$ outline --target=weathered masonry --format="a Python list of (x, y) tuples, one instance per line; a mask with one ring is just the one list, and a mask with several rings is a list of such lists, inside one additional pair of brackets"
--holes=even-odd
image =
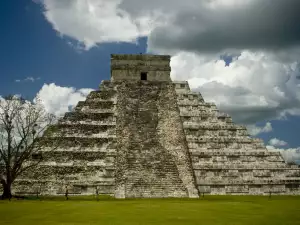
[[(187, 82), (172, 82), (170, 78), (170, 57), (151, 55), (111, 55), (111, 81), (102, 81), (99, 91), (90, 92), (85, 102), (79, 102), (73, 112), (66, 113), (57, 125), (49, 128), (42, 139), (43, 149), (40, 154), (43, 160), (38, 169), (25, 175), (17, 181), (14, 187), (15, 192), (27, 194), (35, 193), (38, 188), (42, 194), (56, 195), (63, 194), (67, 184), (70, 194), (95, 195), (96, 186), (100, 193), (112, 195), (118, 198), (140, 198), (183, 197), (198, 198), (200, 193), (212, 194), (265, 195), (270, 193), (281, 194), (300, 194), (300, 168), (295, 165), (287, 165), (279, 153), (268, 151), (261, 140), (250, 138), (245, 127), (234, 124), (230, 117), (220, 113), (214, 104), (205, 102), (201, 95), (190, 90)], [(62, 132), (64, 135), (59, 147), (53, 151), (48, 151)]]

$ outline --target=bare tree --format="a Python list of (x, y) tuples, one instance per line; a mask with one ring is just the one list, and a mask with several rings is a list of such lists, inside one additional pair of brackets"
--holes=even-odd
[(98, 202), (99, 200), (99, 191), (98, 186), (95, 187), (96, 191), (96, 198)]
[(67, 201), (69, 199), (68, 195), (69, 197), (69, 192), (68, 185), (65, 185), (65, 197)]
[(43, 157), (38, 157), (38, 159), (32, 160), (32, 155), (37, 153), (41, 150), (41, 146), (39, 143), (40, 138), (49, 125), (53, 124), (55, 121), (55, 117), (51, 114), (47, 113), (39, 100), (35, 99), (33, 102), (27, 101), (20, 97), (16, 96), (9, 96), (5, 98), (0, 98), (0, 173), (2, 174), (1, 181), (3, 188), (2, 200), (3, 199), (12, 197), (11, 191), (11, 187), (16, 178), (29, 169), (38, 165), (41, 161)]

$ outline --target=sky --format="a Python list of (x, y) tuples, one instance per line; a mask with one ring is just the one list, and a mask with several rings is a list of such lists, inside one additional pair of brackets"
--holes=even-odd
[(101, 81), (110, 79), (110, 54), (171, 54), (172, 80), (187, 80), (192, 90), (201, 93), (206, 101), (215, 102), (220, 111), (230, 114), (236, 123), (246, 125), (251, 135), (263, 139), (268, 149), (281, 151), (287, 161), (300, 161), (300, 140), (299, 136), (300, 124), (300, 27), (299, 0), (151, 0), (12, 0), (0, 2), (0, 95), (19, 94), (28, 99), (40, 98), (49, 112), (61, 115), (70, 110), (92, 90), (97, 89)]

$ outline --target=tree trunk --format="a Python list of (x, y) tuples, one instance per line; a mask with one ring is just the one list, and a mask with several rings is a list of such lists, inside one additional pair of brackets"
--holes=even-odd
[(3, 189), (2, 199), (9, 199), (9, 201), (12, 197), (11, 190), (11, 183), (7, 183), (5, 180), (1, 180), (1, 182)]

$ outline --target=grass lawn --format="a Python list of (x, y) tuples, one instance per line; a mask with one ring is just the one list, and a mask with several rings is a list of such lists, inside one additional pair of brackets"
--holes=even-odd
[(166, 225), (189, 224), (231, 224), (229, 225), (241, 224), (245, 225), (250, 224), (270, 224), (274, 225), (279, 224), (300, 224), (300, 196), (272, 196), (270, 200), (267, 196), (205, 196), (204, 199), (151, 199), (129, 200), (117, 200), (105, 198), (96, 201), (90, 197), (74, 197), (67, 201), (60, 198), (37, 200), (26, 200), (0, 201), (0, 224), (41, 224), (45, 225), (60, 224), (68, 225), (73, 224), (114, 224), (131, 225), (162, 224)]

